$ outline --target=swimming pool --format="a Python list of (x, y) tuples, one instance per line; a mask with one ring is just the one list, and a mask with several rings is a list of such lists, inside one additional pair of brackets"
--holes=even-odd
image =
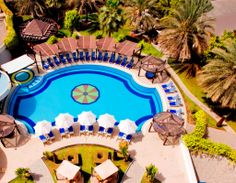
[(117, 121), (128, 118), (136, 122), (139, 130), (140, 130), (144, 122), (155, 114), (163, 110), (162, 104), (160, 96), (155, 88), (147, 88), (140, 85), (135, 82), (130, 74), (114, 68), (97, 65), (77, 65), (56, 70), (47, 74), (42, 77), (35, 77), (35, 81), (23, 85), (17, 86), (13, 93), (12, 93), (8, 107), (8, 113), (17, 119), (25, 123), (30, 132), (33, 133), (33, 127), (37, 121), (46, 120), (53, 122), (58, 114), (68, 112), (75, 117), (83, 111), (91, 111), (98, 116), (102, 114), (107, 113), (114, 115)]

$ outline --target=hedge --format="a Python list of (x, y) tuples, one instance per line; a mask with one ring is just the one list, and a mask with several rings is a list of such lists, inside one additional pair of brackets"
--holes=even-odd
[(230, 146), (220, 143), (212, 142), (211, 140), (207, 139), (204, 138), (207, 128), (207, 122), (206, 117), (203, 111), (198, 111), (194, 116), (196, 121), (196, 125), (194, 130), (192, 133), (184, 135), (183, 138), (182, 138), (185, 144), (189, 149), (189, 150), (193, 152), (202, 153), (214, 156), (221, 156), (226, 157), (226, 158), (234, 163), (236, 163), (236, 150), (232, 149)]
[(6, 16), (6, 23), (7, 31), (7, 35), (4, 41), (4, 43), (6, 46), (6, 47), (10, 49), (16, 47), (14, 46), (18, 45), (18, 38), (16, 33), (14, 29), (13, 22), (13, 13), (9, 10), (4, 1), (5, 0), (0, 0), (0, 8), (2, 9)]

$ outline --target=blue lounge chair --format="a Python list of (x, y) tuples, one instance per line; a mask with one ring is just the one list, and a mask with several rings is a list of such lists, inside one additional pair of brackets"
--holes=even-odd
[(90, 56), (88, 51), (86, 51), (85, 54), (86, 61), (90, 61)]
[(66, 58), (68, 62), (68, 63), (72, 63), (72, 60), (69, 53), (67, 51), (66, 56)]
[(66, 132), (64, 128), (60, 128), (59, 131), (62, 137), (66, 135)]
[(48, 140), (44, 135), (40, 135), (39, 138), (43, 143), (46, 143)]
[(129, 70), (130, 69), (133, 67), (134, 63), (134, 61), (132, 57), (130, 61), (126, 66)]
[(113, 130), (113, 128), (108, 128), (106, 132), (107, 136), (112, 136)]
[(42, 61), (42, 67), (44, 70), (48, 70), (49, 68), (49, 64), (43, 60)]
[(84, 56), (83, 51), (80, 51), (79, 54), (81, 62), (82, 61), (84, 61)]
[(173, 82), (172, 81), (166, 84), (161, 85), (162, 87), (162, 88), (166, 89), (170, 88), (174, 86)]
[(63, 54), (59, 54), (60, 61), (64, 64), (66, 64), (67, 63), (65, 58)]
[(58, 67), (61, 63), (57, 56), (55, 55), (54, 54), (53, 59), (54, 62)]
[(121, 61), (121, 66), (125, 66), (127, 63), (127, 57), (126, 55), (123, 59), (122, 63)]
[(93, 62), (94, 61), (97, 59), (96, 56), (96, 52), (93, 51), (92, 54), (91, 58)]
[(132, 138), (132, 135), (130, 134), (126, 136), (125, 140), (126, 140), (129, 144)]
[(105, 128), (101, 126), (99, 126), (98, 133), (99, 134), (104, 134), (105, 132)]
[(55, 139), (55, 136), (51, 130), (48, 134), (49, 139), (51, 140)]
[(115, 60), (115, 53), (112, 53), (110, 59), (109, 58), (109, 63), (113, 63)]
[(80, 132), (78, 133), (82, 134), (80, 133), (85, 133), (86, 131), (86, 127), (84, 125), (80, 125)]
[(125, 134), (123, 132), (119, 132), (118, 137), (116, 138), (121, 139), (123, 138)]
[(175, 101), (169, 102), (169, 104), (170, 106), (177, 107), (182, 105), (181, 101), (177, 100), (179, 101)]
[(73, 54), (72, 55), (74, 62), (78, 62), (79, 59), (76, 51), (75, 51), (71, 53)]
[(102, 52), (100, 50), (98, 53), (98, 58), (97, 59), (98, 61), (102, 61), (103, 57)]
[(91, 126), (88, 126), (88, 132), (89, 134), (93, 134), (94, 129), (93, 125), (89, 125)]
[(120, 64), (122, 60), (122, 59), (121, 55), (118, 55), (118, 57), (115, 63), (118, 64)]
[(184, 113), (181, 108), (177, 110), (173, 109), (171, 109), (168, 111), (174, 114), (183, 114)]
[(48, 56), (47, 61), (49, 65), (49, 66), (53, 68), (55, 66), (52, 62), (50, 56), (49, 58)]
[(103, 59), (104, 62), (107, 62), (108, 60), (108, 52), (105, 52)]
[(68, 129), (68, 131), (70, 135), (74, 134), (74, 131), (72, 126), (71, 125)]
[(174, 87), (173, 87), (169, 89), (164, 89), (165, 93), (172, 93), (176, 92), (176, 88)]
[(167, 99), (170, 100), (176, 100), (180, 99), (180, 96), (178, 94), (174, 96), (168, 96)]

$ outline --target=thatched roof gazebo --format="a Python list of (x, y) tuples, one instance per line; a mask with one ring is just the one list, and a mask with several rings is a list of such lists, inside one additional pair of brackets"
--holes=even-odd
[[(160, 137), (164, 142), (163, 143), (164, 146), (168, 140), (174, 144), (177, 139), (184, 133), (185, 133), (185, 129), (183, 127), (184, 123), (185, 122), (176, 115), (169, 112), (160, 112), (162, 113), (158, 113), (153, 117), (153, 121), (149, 129), (149, 133), (150, 132), (152, 127), (154, 128), (155, 132), (157, 132)], [(171, 140), (172, 138), (172, 142)]]
[(58, 26), (57, 26), (56, 22), (51, 19), (43, 18), (38, 19), (37, 17), (37, 19), (33, 19), (28, 21), (24, 23), (20, 26), (20, 34), (22, 39), (27, 42), (42, 42), (46, 40), (52, 35), (56, 34), (58, 30)]

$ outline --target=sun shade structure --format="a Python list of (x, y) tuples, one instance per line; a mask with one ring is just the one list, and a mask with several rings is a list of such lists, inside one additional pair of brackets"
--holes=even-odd
[(79, 36), (78, 43), (78, 48), (81, 49), (95, 49), (97, 48), (96, 43), (96, 38), (93, 36), (81, 36), (80, 38)]
[(117, 180), (117, 176), (118, 172), (119, 169), (114, 165), (110, 159), (107, 160), (103, 162), (103, 163), (99, 165), (94, 168), (94, 172), (93, 173), (98, 180), (103, 181), (107, 180), (109, 179), (108, 183), (109, 181), (111, 182), (115, 180)]
[(93, 125), (96, 121), (96, 115), (94, 114), (90, 111), (83, 111), (82, 113), (78, 115), (78, 121), (81, 125), (90, 126), (88, 125)]
[(115, 49), (116, 43), (114, 39), (115, 38), (109, 37), (104, 37), (106, 38), (102, 38), (98, 40), (97, 40), (96, 44), (98, 49), (103, 51), (107, 51), (114, 52), (116, 48)]
[(1, 71), (0, 72), (0, 101), (4, 99), (9, 93), (11, 88), (11, 82), (9, 77), (5, 72)]
[(128, 135), (129, 134), (134, 134), (136, 131), (137, 127), (134, 121), (133, 121), (129, 119), (124, 119), (126, 120), (121, 120), (118, 126), (119, 130), (124, 133)]
[(35, 63), (35, 62), (32, 58), (25, 54), (13, 60), (2, 65), (1, 66), (2, 70), (3, 70), (9, 74), (12, 74), (18, 71), (31, 65)]
[(116, 121), (116, 120), (113, 115), (107, 114), (108, 113), (101, 115), (100, 115), (97, 121), (100, 127), (101, 126), (105, 128), (105, 129), (108, 128), (113, 127)]
[(68, 129), (74, 122), (74, 117), (68, 113), (62, 113), (58, 115), (55, 119), (56, 126), (59, 128), (63, 128)]
[(61, 40), (56, 43), (57, 44), (60, 51), (62, 52), (66, 52), (71, 51), (71, 52), (76, 50), (78, 47), (78, 40), (73, 38), (62, 38)]
[(48, 56), (49, 58), (49, 56), (58, 54), (59, 50), (60, 51), (57, 44), (53, 44), (41, 43), (42, 44), (38, 44), (33, 47), (35, 52), (40, 55), (46, 57), (44, 56)]
[(37, 122), (35, 126), (34, 125), (35, 133), (39, 135), (44, 135), (49, 133), (52, 129), (52, 127), (51, 122), (45, 120)]
[(5, 148), (7, 144), (8, 143), (12, 143), (6, 139), (9, 138), (11, 138), (13, 136), (15, 139), (15, 145), (13, 146), (17, 147), (17, 138), (19, 130), (18, 130), (16, 122), (15, 124), (15, 119), (11, 116), (7, 114), (0, 114), (0, 138), (2, 143)]
[(51, 19), (42, 18), (40, 19), (33, 19), (24, 23), (21, 25), (20, 34), (23, 40), (29, 42), (33, 42), (44, 41), (54, 34), (58, 31), (58, 28), (56, 22)]
[(117, 44), (116, 51), (115, 49), (116, 53), (117, 53), (128, 56), (131, 56), (136, 52), (140, 50), (140, 48), (138, 48), (138, 44), (137, 43), (126, 40), (122, 42)]
[(57, 177), (59, 174), (60, 178), (61, 176), (70, 181), (70, 180), (74, 180), (79, 179), (80, 175), (80, 167), (73, 164), (66, 160), (63, 160), (59, 167), (56, 170)]
[(175, 140), (182, 135), (185, 131), (183, 127), (184, 123), (185, 122), (176, 115), (169, 112), (163, 112), (156, 114), (153, 118), (153, 122), (149, 129), (149, 132), (152, 126), (153, 126), (154, 129), (160, 136), (164, 141), (163, 146), (167, 141), (170, 136), (171, 137)]
[(165, 68), (166, 62), (162, 60), (159, 58), (158, 58), (151, 56), (148, 56), (144, 57), (141, 61), (142, 65), (141, 63), (141, 68), (146, 71), (152, 72), (156, 73), (154, 72), (160, 72), (164, 70)]

